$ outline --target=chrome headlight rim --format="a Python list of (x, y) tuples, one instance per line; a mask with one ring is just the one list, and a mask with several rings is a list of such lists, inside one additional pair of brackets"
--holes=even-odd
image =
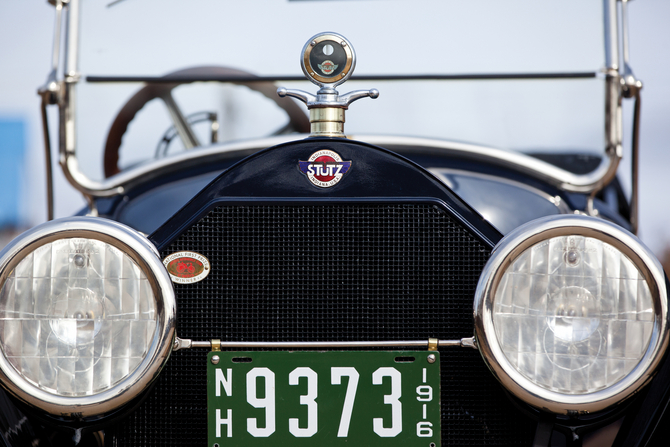
[[(475, 293), (474, 312), (475, 340), (485, 362), (494, 375), (511, 394), (536, 408), (558, 414), (580, 414), (591, 413), (607, 409), (633, 395), (652, 378), (667, 348), (669, 339), (666, 279), (662, 266), (652, 252), (633, 235), (615, 224), (593, 217), (578, 215), (548, 216), (529, 222), (506, 235), (496, 246), (482, 273)], [(589, 237), (608, 243), (628, 257), (641, 272), (650, 289), (654, 311), (653, 329), (646, 352), (636, 367), (620, 381), (602, 390), (584, 394), (565, 394), (548, 390), (530, 381), (508, 361), (497, 338), (493, 321), (493, 305), (496, 292), (502, 277), (512, 262), (527, 249), (540, 242), (556, 237), (570, 235)]]
[(157, 324), (148, 352), (136, 369), (118, 383), (101, 392), (86, 396), (64, 396), (51, 393), (37, 387), (21, 375), (5, 356), (4, 351), (0, 349), (0, 381), (9, 392), (26, 403), (56, 416), (84, 418), (108, 414), (132, 400), (145, 390), (158, 375), (171, 353), (175, 335), (176, 300), (172, 283), (155, 246), (145, 237), (131, 228), (117, 222), (97, 217), (71, 217), (46, 222), (20, 235), (0, 252), (0, 288), (4, 285), (10, 274), (24, 257), (44, 245), (61, 239), (82, 238), (97, 240), (111, 245), (127, 254), (144, 272), (152, 288), (156, 302)]

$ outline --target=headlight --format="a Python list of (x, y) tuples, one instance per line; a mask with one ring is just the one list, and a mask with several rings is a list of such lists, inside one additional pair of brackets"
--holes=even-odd
[(123, 405), (144, 389), (156, 376), (170, 353), (174, 336), (175, 299), (171, 283), (155, 249), (150, 242), (133, 230), (115, 222), (94, 218), (71, 218), (46, 223), (20, 236), (3, 251), (0, 257), (0, 371), (4, 386), (17, 397), (52, 414), (88, 416), (103, 414)]
[(523, 226), (504, 237), (495, 249), (485, 268), (477, 288), (475, 302), (475, 334), (480, 352), (491, 370), (510, 392), (533, 406), (557, 413), (590, 412), (602, 410), (630, 396), (651, 378), (668, 344), (666, 282), (662, 268), (654, 256), (633, 235), (608, 222), (583, 216), (564, 216), (539, 219)]

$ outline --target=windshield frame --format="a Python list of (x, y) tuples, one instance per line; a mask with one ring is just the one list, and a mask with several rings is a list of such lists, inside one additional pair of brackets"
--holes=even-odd
[[(623, 152), (622, 143), (622, 79), (625, 74), (619, 62), (619, 29), (617, 0), (602, 0), (604, 16), (605, 67), (601, 73), (550, 73), (538, 74), (526, 73), (495, 75), (455, 75), (436, 76), (443, 79), (501, 79), (537, 79), (556, 77), (589, 77), (602, 76), (605, 80), (605, 149), (601, 164), (589, 174), (577, 175), (525, 154), (517, 153), (511, 157), (509, 152), (488, 147), (431, 140), (431, 145), (481, 155), (494, 160), (507, 160), (528, 173), (570, 192), (589, 194), (591, 198), (614, 178)], [(94, 198), (121, 194), (152, 172), (158, 175), (174, 171), (187, 159), (202, 159), (198, 152), (187, 152), (182, 156), (151, 162), (131, 168), (102, 181), (93, 180), (80, 169), (77, 153), (76, 131), (77, 99), (77, 85), (81, 78), (79, 70), (80, 0), (55, 0), (57, 10), (64, 9), (65, 37), (62, 42), (64, 61), (61, 80), (57, 80), (59, 99), (59, 160), (67, 180), (86, 197), (92, 207)], [(220, 144), (206, 150), (207, 156), (232, 150), (239, 144)], [(57, 15), (54, 54), (59, 51), (59, 19)], [(179, 82), (208, 81), (220, 81), (224, 79), (183, 79)], [(268, 141), (256, 140), (242, 145), (246, 148)], [(145, 82), (167, 82), (158, 78), (140, 79)], [(85, 79), (90, 82), (111, 81), (92, 77)], [(117, 82), (138, 81), (117, 76)], [(590, 199), (587, 213), (595, 214)], [(384, 138), (374, 138), (383, 146)], [(361, 76), (356, 79), (374, 78)], [(261, 82), (270, 80), (260, 77)], [(428, 140), (421, 140), (425, 146)]]

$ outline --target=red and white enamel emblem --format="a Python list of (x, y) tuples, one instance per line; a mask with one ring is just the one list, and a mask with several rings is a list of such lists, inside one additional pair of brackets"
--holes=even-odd
[(210, 264), (207, 258), (199, 253), (187, 251), (180, 251), (172, 254), (166, 257), (163, 261), (173, 282), (181, 284), (188, 284), (198, 282), (204, 279), (209, 273), (211, 269)]
[(331, 60), (327, 60), (322, 63), (323, 64), (318, 64), (319, 69), (326, 75), (330, 75), (337, 69), (338, 65), (334, 64)]
[(339, 154), (333, 151), (324, 149), (316, 152), (311, 155), (307, 161), (299, 161), (299, 168), (308, 178), (311, 183), (319, 187), (326, 188), (331, 187), (338, 183), (342, 178), (351, 168), (352, 161), (343, 161)]

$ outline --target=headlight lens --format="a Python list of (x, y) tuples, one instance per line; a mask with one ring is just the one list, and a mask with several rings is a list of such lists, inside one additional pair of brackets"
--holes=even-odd
[(155, 297), (146, 275), (130, 257), (110, 244), (92, 239), (73, 238), (55, 241), (38, 248), (23, 259), (6, 280), (0, 292), (0, 344), (7, 359), (22, 376), (39, 388), (58, 395), (71, 396), (87, 396), (109, 389), (135, 370), (147, 353), (156, 328), (157, 318)]
[(147, 240), (133, 230), (116, 223), (94, 218), (72, 218), (48, 223), (21, 236), (5, 249), (0, 257), (0, 369), (11, 392), (30, 403), (55, 414), (77, 413), (85, 416), (105, 413), (123, 404), (136, 395), (155, 377), (169, 354), (174, 336), (174, 296), (170, 280), (155, 250)]
[(625, 377), (640, 361), (649, 345), (654, 319), (653, 307), (649, 288), (645, 280), (630, 259), (610, 245), (597, 239), (580, 236), (562, 236), (540, 242), (525, 250), (504, 272), (494, 298), (493, 321), (498, 341), (507, 360), (522, 374), (532, 382), (548, 390), (570, 394), (590, 393), (608, 387)]
[(485, 360), (504, 385), (519, 397), (536, 406), (560, 413), (572, 411), (597, 411), (622, 400), (643, 385), (651, 376), (667, 345), (665, 278), (658, 262), (636, 238), (618, 227), (600, 220), (578, 216), (540, 219), (516, 230), (501, 240), (481, 278), (476, 297), (476, 337)]

